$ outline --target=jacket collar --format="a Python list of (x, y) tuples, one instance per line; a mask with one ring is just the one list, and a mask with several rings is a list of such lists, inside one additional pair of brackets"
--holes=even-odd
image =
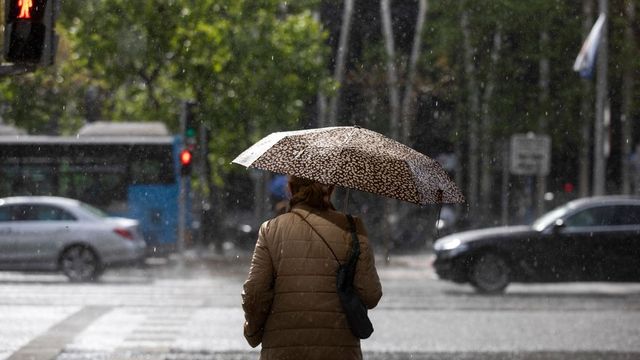
[(306, 204), (300, 203), (294, 206), (290, 211), (295, 211), (299, 214), (304, 216), (305, 218), (316, 211), (314, 208)]

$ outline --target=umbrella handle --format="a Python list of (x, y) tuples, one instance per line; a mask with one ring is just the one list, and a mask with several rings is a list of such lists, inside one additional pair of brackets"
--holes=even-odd
[(440, 221), (442, 207), (443, 201), (443, 190), (439, 188), (438, 193), (437, 200), (438, 206), (438, 210), (437, 214), (435, 227), (436, 233), (435, 239), (437, 240), (440, 237), (439, 230), (438, 226)]
[(345, 201), (344, 199), (343, 211), (344, 213), (348, 213), (348, 209), (350, 193), (350, 189), (348, 188), (346, 188)]

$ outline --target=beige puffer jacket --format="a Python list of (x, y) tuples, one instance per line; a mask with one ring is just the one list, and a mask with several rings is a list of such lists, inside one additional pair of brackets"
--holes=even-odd
[[(244, 334), (250, 345), (254, 347), (262, 342), (261, 360), (362, 359), (360, 340), (352, 335), (346, 321), (336, 290), (336, 273), (338, 264), (328, 248), (308, 224), (295, 214), (287, 213), (262, 224), (251, 265), (242, 296), (245, 315)], [(304, 217), (326, 240), (342, 264), (346, 261), (350, 250), (351, 238), (348, 221), (345, 215), (336, 211), (322, 211), (313, 209), (305, 205), (298, 205), (292, 209)], [(374, 308), (382, 296), (381, 284), (374, 264), (374, 256), (361, 220), (355, 217), (361, 252), (357, 265), (354, 283), (356, 290), (367, 307)]]

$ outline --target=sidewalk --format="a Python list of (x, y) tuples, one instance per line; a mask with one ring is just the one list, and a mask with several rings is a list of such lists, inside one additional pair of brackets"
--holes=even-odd
[[(246, 275), (250, 265), (252, 252), (234, 249), (228, 250), (222, 255), (210, 249), (193, 249), (185, 250), (182, 255), (174, 254), (168, 258), (149, 259), (147, 264), (168, 276), (173, 271), (175, 276), (182, 276), (191, 277), (201, 275)], [(404, 277), (413, 278), (418, 277), (432, 279), (437, 278), (431, 266), (434, 254), (425, 250), (419, 250), (413, 253), (391, 254), (387, 260), (382, 253), (376, 253), (376, 267), (381, 278), (400, 278)]]

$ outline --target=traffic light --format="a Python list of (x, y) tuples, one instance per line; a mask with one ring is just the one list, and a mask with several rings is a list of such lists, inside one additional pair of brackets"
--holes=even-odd
[(181, 125), (183, 133), (184, 148), (180, 154), (181, 172), (182, 176), (187, 176), (191, 174), (192, 163), (197, 144), (197, 138), (196, 140), (197, 131), (194, 110), (195, 102), (191, 101), (183, 101), (180, 117)]
[(184, 123), (184, 142), (188, 149), (193, 150), (195, 149), (197, 142), (196, 138), (197, 132), (194, 110), (195, 102), (191, 101), (184, 101), (183, 104), (182, 114)]
[(56, 0), (5, 0), (5, 21), (4, 56), (7, 61), (20, 64), (45, 65), (51, 65), (54, 59), (56, 38), (54, 31), (56, 7)]
[(180, 153), (179, 157), (181, 168), (181, 174), (182, 176), (186, 176), (191, 174), (191, 170), (193, 158), (193, 155), (191, 151), (187, 149), (183, 149)]

